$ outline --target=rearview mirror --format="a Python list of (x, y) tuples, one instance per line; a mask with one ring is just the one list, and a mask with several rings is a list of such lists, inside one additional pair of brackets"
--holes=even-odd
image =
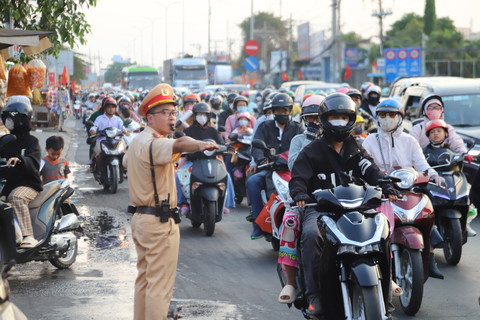
[(256, 148), (265, 150), (270, 151), (263, 140), (258, 139), (254, 139), (252, 142), (252, 146)]
[(228, 136), (229, 140), (233, 141), (237, 141), (238, 137), (238, 134), (234, 133), (232, 133)]
[(3, 149), (4, 147), (12, 142), (16, 141), (16, 136), (12, 134), (7, 134), (0, 137), (0, 149)]

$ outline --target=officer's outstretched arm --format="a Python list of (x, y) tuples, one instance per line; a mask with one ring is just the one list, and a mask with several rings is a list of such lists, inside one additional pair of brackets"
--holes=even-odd
[(215, 150), (219, 148), (217, 144), (213, 142), (209, 142), (197, 140), (187, 136), (185, 136), (180, 138), (176, 139), (173, 145), (173, 153), (193, 152), (209, 150)]

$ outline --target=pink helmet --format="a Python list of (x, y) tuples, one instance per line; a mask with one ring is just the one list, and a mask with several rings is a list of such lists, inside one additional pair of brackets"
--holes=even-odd
[(305, 100), (302, 105), (302, 110), (301, 115), (302, 117), (310, 115), (318, 115), (318, 109), (319, 107), (322, 103), (325, 97), (321, 95), (312, 95)]
[(351, 89), (346, 87), (342, 87), (336, 90), (336, 92), (338, 92), (346, 94), (346, 93)]

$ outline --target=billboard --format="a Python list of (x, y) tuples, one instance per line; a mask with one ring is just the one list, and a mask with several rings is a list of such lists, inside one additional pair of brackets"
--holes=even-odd
[(386, 81), (390, 83), (394, 81), (398, 77), (407, 77), (420, 76), (422, 75), (421, 54), (421, 48), (415, 47), (411, 47), (409, 48), (389, 48), (384, 50), (385, 66), (385, 75)]
[(310, 59), (310, 39), (309, 22), (302, 24), (297, 27), (298, 37), (298, 60), (306, 60)]
[(349, 65), (352, 69), (358, 68), (362, 68), (366, 66), (368, 61), (368, 55), (366, 51), (366, 50), (358, 48), (344, 48), (344, 63), (345, 65)]

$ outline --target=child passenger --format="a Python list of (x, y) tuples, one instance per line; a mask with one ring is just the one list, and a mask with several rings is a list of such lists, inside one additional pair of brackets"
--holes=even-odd
[(64, 146), (64, 139), (60, 136), (50, 136), (46, 141), (46, 146), (47, 156), (41, 160), (40, 168), (40, 172), (42, 179), (43, 184), (44, 184), (60, 179), (67, 179), (70, 172), (68, 161), (60, 157), (62, 153)]

